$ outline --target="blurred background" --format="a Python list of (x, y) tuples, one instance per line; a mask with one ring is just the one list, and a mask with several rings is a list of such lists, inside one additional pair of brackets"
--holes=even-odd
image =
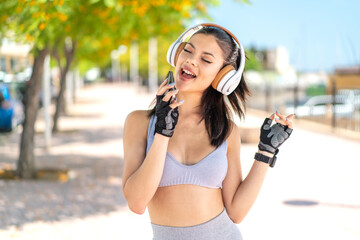
[[(171, 68), (166, 61), (167, 48), (183, 30), (200, 22), (213, 22), (226, 27), (237, 36), (245, 47), (248, 60), (246, 66), (246, 78), (253, 89), (249, 107), (269, 111), (279, 110), (288, 113), (296, 112), (297, 117), (359, 132), (359, 116), (360, 101), (359, 97), (360, 53), (360, 26), (354, 17), (360, 8), (357, 1), (321, 1), (311, 2), (281, 1), (277, 0), (271, 1), (188, 1), (179, 2), (171, 1), (99, 1), (72, 2), (56, 1), (7, 1), (1, 4), (2, 15), (1, 19), (0, 80), (3, 90), (6, 85), (14, 99), (24, 99), (24, 92), (33, 72), (34, 53), (46, 47), (52, 57), (50, 61), (50, 94), (54, 100), (66, 90), (59, 90), (65, 87), (65, 75), (69, 76), (68, 93), (74, 86), (96, 82), (131, 82), (139, 86), (145, 86), (152, 92)], [(6, 130), (11, 128), (10, 124), (1, 123), (0, 127)], [(13, 124), (18, 124), (22, 117), (18, 116)]]
[[(284, 114), (296, 113), (295, 123), (302, 129), (294, 138), (295, 146), (284, 150), (283, 154), (293, 160), (291, 166), (284, 163), (282, 175), (270, 175), (269, 179), (280, 182), (280, 177), (290, 177), (288, 169), (300, 174), (294, 184), (303, 184), (305, 167), (294, 169), (298, 162), (315, 158), (319, 161), (309, 163), (314, 169), (305, 180), (312, 192), (287, 190), (288, 195), (279, 192), (275, 198), (270, 191), (264, 197), (271, 200), (280, 212), (287, 212), (284, 216), (297, 218), (309, 210), (307, 217), (329, 212), (309, 209), (314, 206), (330, 206), (331, 216), (346, 219), (345, 223), (329, 223), (337, 232), (325, 236), (346, 239), (360, 239), (359, 225), (360, 221), (360, 180), (357, 173), (359, 168), (360, 124), (360, 22), (357, 16), (360, 9), (360, 2), (355, 0), (301, 1), (283, 0), (76, 0), (7, 0), (0, 3), (0, 239), (43, 239), (56, 229), (63, 231), (56, 239), (84, 239), (80, 234), (88, 231), (87, 239), (149, 239), (148, 218), (130, 215), (126, 207), (126, 203), (121, 193), (122, 152), (122, 130), (124, 119), (129, 112), (139, 108), (146, 109), (154, 97), (155, 90), (172, 67), (166, 62), (167, 49), (185, 29), (203, 22), (215, 23), (229, 29), (239, 40), (245, 48), (247, 59), (244, 74), (252, 93), (247, 106), (249, 114), (246, 121), (238, 122), (242, 130), (244, 157), (251, 159), (258, 137), (258, 129), (264, 116), (277, 110)], [(267, 209), (265, 200), (260, 200), (257, 211), (250, 213), (249, 220), (243, 224), (246, 239), (259, 239), (261, 235), (255, 226), (261, 211)], [(275, 234), (273, 239), (296, 239), (290, 228), (282, 235), (268, 227)], [(125, 235), (126, 231), (135, 230), (139, 223), (145, 225), (143, 235)], [(294, 158), (290, 153), (305, 143), (309, 147)], [(327, 187), (331, 182), (342, 192), (342, 197), (330, 196), (334, 189)], [(309, 231), (314, 229), (315, 222), (297, 220)], [(325, 180), (313, 184), (319, 177), (324, 165), (328, 167)], [(287, 206), (308, 207), (305, 211), (288, 210)], [(314, 146), (327, 150), (336, 149), (336, 153), (328, 151), (322, 156)], [(299, 234), (299, 238), (306, 236), (310, 239), (322, 238), (323, 227), (314, 238)], [(244, 173), (252, 166), (248, 162), (244, 162)], [(315, 221), (329, 220), (327, 214)], [(339, 158), (345, 163), (337, 166)], [(123, 224), (121, 232), (116, 223)], [(321, 188), (325, 195), (317, 195)]]

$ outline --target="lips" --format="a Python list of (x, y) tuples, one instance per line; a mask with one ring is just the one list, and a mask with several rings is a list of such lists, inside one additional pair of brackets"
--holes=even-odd
[(196, 74), (191, 71), (190, 69), (186, 68), (182, 68), (181, 71), (181, 73), (180, 73), (183, 79), (184, 78), (186, 80), (188, 80), (196, 78)]

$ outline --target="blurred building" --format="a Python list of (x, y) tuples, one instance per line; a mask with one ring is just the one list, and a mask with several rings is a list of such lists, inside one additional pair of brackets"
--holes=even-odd
[(281, 46), (279, 46), (274, 49), (265, 50), (263, 53), (264, 54), (263, 59), (263, 65), (266, 70), (271, 70), (279, 72), (283, 72), (284, 71), (290, 67), (289, 60), (289, 56), (288, 52), (285, 47)]
[(26, 74), (26, 70), (32, 65), (33, 59), (29, 53), (31, 49), (31, 45), (24, 45), (16, 43), (7, 39), (2, 39), (0, 46), (0, 81), (8, 82), (25, 80), (23, 79)]
[(355, 67), (339, 68), (335, 69), (335, 70), (334, 74), (330, 77), (328, 88), (328, 92), (331, 92), (333, 88), (334, 83), (337, 90), (342, 89), (360, 89), (360, 65)]
[(272, 82), (283, 85), (283, 86), (296, 84), (297, 79), (296, 72), (294, 68), (290, 64), (289, 58), (289, 54), (287, 50), (284, 46), (278, 46), (273, 49), (269, 49), (262, 51), (262, 63), (265, 71), (272, 72), (276, 74), (275, 81)]

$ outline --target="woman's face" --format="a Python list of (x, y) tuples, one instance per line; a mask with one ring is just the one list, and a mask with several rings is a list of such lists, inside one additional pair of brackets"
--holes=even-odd
[(180, 54), (175, 68), (175, 79), (176, 87), (179, 91), (202, 92), (210, 86), (215, 77), (222, 67), (224, 63), (223, 53), (217, 42), (215, 37), (211, 35), (197, 34), (192, 36)]

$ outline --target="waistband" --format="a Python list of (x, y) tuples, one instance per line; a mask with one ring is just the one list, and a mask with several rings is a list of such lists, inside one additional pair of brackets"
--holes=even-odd
[(241, 240), (242, 238), (241, 234), (236, 224), (232, 222), (227, 213), (225, 208), (219, 215), (212, 219), (204, 223), (198, 225), (185, 227), (177, 227), (158, 225), (152, 223), (153, 235), (154, 236), (153, 240), (184, 240), (182, 239), (191, 240), (221, 240)]

